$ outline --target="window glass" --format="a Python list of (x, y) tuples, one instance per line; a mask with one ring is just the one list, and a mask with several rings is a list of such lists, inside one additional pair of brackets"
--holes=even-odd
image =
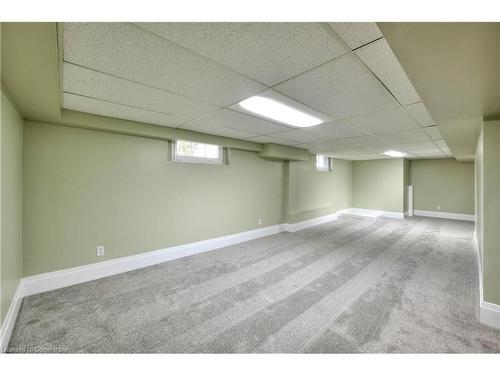
[(174, 146), (173, 159), (176, 161), (195, 162), (217, 164), (222, 164), (222, 151), (220, 145), (209, 144), (191, 141), (181, 140), (176, 140)]
[(316, 155), (316, 166), (317, 170), (322, 171), (328, 171), (329, 169), (329, 157), (328, 157), (324, 155)]

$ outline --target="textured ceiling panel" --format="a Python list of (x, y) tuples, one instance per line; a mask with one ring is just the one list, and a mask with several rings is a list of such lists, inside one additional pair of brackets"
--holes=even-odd
[(329, 23), (333, 30), (352, 48), (350, 49), (354, 49), (373, 41), (383, 36), (381, 32), (377, 26), (375, 22), (343, 22), (341, 23)]
[(258, 137), (247, 138), (246, 140), (258, 143), (274, 143), (286, 145), (296, 146), (300, 143), (299, 142), (295, 142), (283, 139), (271, 137), (272, 136), (256, 136)]
[(445, 141), (444, 139), (440, 139), (438, 140), (434, 140), (434, 142), (438, 147), (442, 149), (444, 148), (448, 148), (448, 146)]
[(217, 110), (219, 107), (208, 103), (156, 89), (85, 68), (73, 65), (68, 63), (64, 63), (63, 86), (63, 91), (103, 100), (176, 116), (193, 119), (206, 115)]
[(385, 39), (381, 39), (357, 50), (356, 54), (381, 81), (387, 87), (400, 103), (404, 105), (419, 102), (420, 98), (416, 91)]
[(341, 154), (355, 156), (365, 156), (371, 154), (375, 154), (363, 148), (350, 148), (352, 149), (342, 150), (344, 151), (339, 151), (338, 154)]
[(378, 154), (365, 149), (350, 149), (352, 150), (341, 151), (334, 154), (335, 156), (336, 157), (349, 160), (366, 160), (381, 159), (388, 158), (384, 155)]
[(374, 137), (367, 135), (357, 137), (349, 138), (338, 140), (338, 142), (352, 147), (353, 148), (362, 148), (385, 147), (391, 147), (388, 144)]
[(316, 23), (139, 23), (140, 26), (165, 38), (268, 85), (274, 85), (343, 54), (347, 51), (331, 32), (327, 30), (327, 26)]
[(290, 128), (268, 121), (262, 119), (247, 115), (228, 109), (223, 109), (207, 117), (199, 120), (189, 125), (193, 127), (199, 126), (208, 127), (223, 127), (235, 129), (250, 133), (257, 135), (269, 135), (267, 134), (282, 132), (290, 130)]
[(303, 128), (302, 130), (319, 138), (323, 140), (328, 140), (346, 138), (358, 136), (362, 135), (361, 132), (351, 127), (345, 125), (340, 122), (335, 121), (307, 128)]
[(411, 129), (395, 132), (385, 133), (381, 133), (375, 134), (377, 138), (379, 138), (391, 144), (398, 144), (425, 141), (429, 140), (429, 136), (421, 129), (415, 128), (417, 129)]
[(246, 77), (139, 28), (135, 25), (116, 23), (65, 23), (64, 28), (64, 60), (151, 86), (199, 99), (222, 106), (229, 105), (263, 90), (264, 86)]
[(322, 140), (321, 141), (313, 142), (307, 144), (307, 146), (311, 149), (320, 149), (326, 151), (326, 150), (335, 151), (340, 151), (349, 149), (353, 148), (349, 145), (344, 144), (339, 142), (335, 140), (330, 140), (326, 141)]
[(415, 120), (402, 109), (400, 108), (395, 108), (353, 118), (342, 121), (366, 133), (380, 133), (397, 131), (419, 127)]
[(208, 126), (204, 126), (199, 124), (194, 125), (192, 124), (187, 124), (181, 128), (207, 134), (222, 136), (232, 138), (240, 139), (244, 139), (255, 136), (255, 134), (243, 131), (236, 129), (229, 128)]
[(423, 129), (427, 132), (432, 139), (441, 139), (442, 137), (442, 136), (437, 126), (430, 126)]
[(399, 148), (406, 150), (411, 152), (419, 150), (428, 150), (437, 149), (436, 145), (431, 141), (420, 141), (422, 142), (418, 142), (403, 144), (398, 145)]
[(292, 131), (288, 131), (280, 133), (273, 134), (273, 138), (277, 138), (286, 140), (299, 143), (308, 143), (313, 142), (317, 140), (317, 138), (309, 134), (299, 130), (290, 130)]
[(408, 112), (415, 118), (420, 125), (425, 127), (430, 126), (435, 124), (430, 114), (423, 103), (415, 103), (405, 107)]
[(367, 71), (353, 55), (345, 55), (279, 85), (273, 88), (307, 105), (331, 115), (337, 119), (341, 119), (395, 107), (397, 103), (393, 98), (371, 73)]
[(438, 149), (434, 149), (436, 150), (422, 150), (414, 151), (413, 153), (418, 156), (426, 158), (445, 158), (448, 156), (442, 152)]
[(63, 107), (67, 109), (104, 116), (159, 125), (171, 127), (176, 127), (186, 122), (187, 120), (160, 113), (148, 111), (103, 101), (90, 98), (67, 93), (63, 93)]

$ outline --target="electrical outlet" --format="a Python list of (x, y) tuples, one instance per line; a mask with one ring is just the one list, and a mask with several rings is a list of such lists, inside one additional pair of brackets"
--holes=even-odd
[(104, 255), (104, 246), (100, 245), (102, 246), (97, 246), (96, 249), (96, 256), (99, 257)]
[(260, 217), (257, 222), (259, 226), (262, 225), (262, 220)]
[(441, 209), (440, 205), (438, 205), (437, 208), (438, 211), (442, 210)]

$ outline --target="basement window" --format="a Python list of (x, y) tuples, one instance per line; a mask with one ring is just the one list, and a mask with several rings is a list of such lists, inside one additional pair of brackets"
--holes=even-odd
[(172, 157), (174, 161), (185, 162), (211, 164), (223, 164), (222, 150), (221, 146), (217, 145), (197, 142), (184, 140), (176, 140), (173, 144), (172, 150), (173, 154)]
[(316, 169), (319, 171), (329, 171), (330, 169), (330, 158), (324, 155), (316, 155)]

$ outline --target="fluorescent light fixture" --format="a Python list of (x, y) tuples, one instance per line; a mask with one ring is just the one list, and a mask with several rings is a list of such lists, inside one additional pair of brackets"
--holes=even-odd
[(401, 157), (406, 156), (406, 154), (398, 151), (392, 150), (384, 152), (385, 155), (393, 157)]
[(323, 120), (313, 116), (277, 101), (263, 96), (254, 96), (240, 102), (239, 106), (250, 112), (252, 112), (264, 117), (297, 127), (309, 127), (318, 125), (324, 122)]

